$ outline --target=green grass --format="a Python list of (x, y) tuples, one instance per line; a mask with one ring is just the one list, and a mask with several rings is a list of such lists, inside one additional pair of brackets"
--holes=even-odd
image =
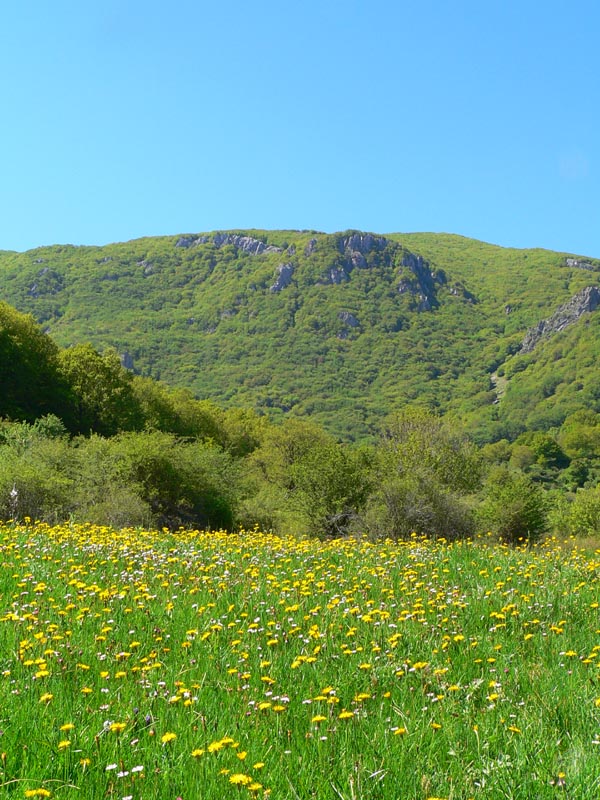
[(483, 542), (448, 545), (417, 540), (399, 544), (299, 541), (260, 534), (157, 533), (84, 527), (49, 528), (41, 525), (1, 530), (0, 579), (3, 607), (0, 622), (0, 796), (12, 799), (43, 788), (57, 798), (134, 798), (138, 800), (209, 797), (336, 798), (453, 798), (597, 798), (600, 792), (599, 554), (551, 542), (530, 550), (512, 550)]

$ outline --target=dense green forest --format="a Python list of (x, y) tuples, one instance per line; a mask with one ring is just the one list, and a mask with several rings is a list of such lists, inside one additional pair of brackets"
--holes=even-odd
[(441, 417), (425, 407), (407, 405), (385, 416), (373, 442), (344, 443), (313, 421), (290, 416), (274, 420), (256, 410), (227, 408), (194, 397), (188, 390), (172, 388), (124, 368), (114, 348), (99, 352), (87, 343), (61, 349), (31, 318), (0, 302), (0, 518), (88, 521), (111, 525), (224, 528), (253, 527), (325, 537), (364, 533), (374, 538), (407, 538), (414, 532), (454, 539), (489, 530), (508, 542), (538, 538), (547, 531), (588, 536), (600, 532), (600, 413), (586, 407), (569, 414), (560, 425), (477, 446), (452, 417)]
[[(0, 252), (0, 285), (3, 298), (20, 311), (30, 313), (62, 348), (90, 343), (102, 354), (112, 348), (136, 375), (158, 379), (225, 408), (253, 408), (275, 420), (292, 416), (317, 422), (339, 440), (376, 443), (388, 415), (414, 404), (457, 418), (479, 445), (517, 437), (529, 431), (557, 429), (578, 409), (600, 411), (600, 385), (595, 366), (600, 347), (600, 317), (581, 295), (599, 283), (600, 261), (548, 251), (507, 249), (452, 235), (340, 233), (253, 230), (150, 238), (99, 247), (52, 246), (21, 253)], [(543, 325), (539, 337), (530, 351), (521, 351), (529, 331)], [(581, 298), (566, 326), (560, 310), (574, 298)]]

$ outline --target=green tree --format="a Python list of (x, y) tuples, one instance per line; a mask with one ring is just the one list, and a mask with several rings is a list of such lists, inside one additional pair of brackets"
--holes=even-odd
[(502, 540), (511, 544), (536, 541), (544, 534), (548, 526), (547, 514), (548, 506), (544, 490), (525, 475), (502, 465), (490, 472), (484, 490), (484, 498), (478, 510), (478, 517), (482, 526), (494, 533)]
[(94, 432), (109, 436), (123, 430), (134, 430), (142, 426), (142, 415), (133, 390), (133, 375), (122, 367), (119, 356), (114, 349), (108, 349), (101, 355), (89, 344), (80, 344), (60, 352), (59, 361), (61, 374), (68, 383), (75, 399), (76, 415), (76, 429), (83, 433)]

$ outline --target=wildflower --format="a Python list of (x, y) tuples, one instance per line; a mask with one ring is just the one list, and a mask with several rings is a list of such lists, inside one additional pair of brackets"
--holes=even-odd
[(326, 721), (326, 717), (322, 715), (317, 715), (312, 718), (311, 722), (314, 723), (319, 723), (325, 721)]
[(63, 725), (58, 729), (62, 732), (67, 732), (74, 729), (75, 725), (72, 723), (67, 723)]
[(161, 737), (161, 741), (163, 745), (167, 744), (173, 741), (177, 738), (176, 734), (172, 732), (167, 732)]
[(49, 790), (42, 788), (39, 789), (25, 790), (25, 797), (29, 798), (34, 797), (42, 797), (46, 798), (51, 797), (51, 793)]
[(244, 774), (238, 773), (232, 774), (229, 778), (229, 783), (236, 785), (241, 785), (245, 786), (252, 783), (252, 778)]
[[(53, 698), (53, 694), (51, 693), (46, 693), (42, 694), (39, 700), (40, 703), (49, 703)], [(31, 790), (34, 791), (41, 791), (39, 790)], [(40, 796), (47, 796), (45, 795), (37, 795)], [(29, 795), (32, 796), (36, 796), (34, 795)], [(48, 790), (43, 790), (46, 791)]]
[(58, 750), (61, 751), (66, 749), (70, 747), (71, 745), (71, 741), (69, 740), (63, 740), (59, 742), (58, 746)]
[(353, 712), (347, 711), (348, 710), (344, 710), (338, 715), (338, 719), (344, 720), (353, 718), (354, 716)]
[(202, 756), (205, 752), (205, 750), (200, 748), (196, 748), (191, 752), (191, 756), (195, 758), (198, 758)]
[(123, 732), (126, 726), (126, 723), (122, 722), (112, 722), (109, 727), (110, 731), (117, 734), (118, 735)]

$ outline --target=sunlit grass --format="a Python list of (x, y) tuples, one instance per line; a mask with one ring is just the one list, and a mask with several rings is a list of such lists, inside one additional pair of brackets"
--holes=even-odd
[(0, 528), (0, 797), (112, 798), (193, 800), (198, 797), (361, 798), (597, 798), (600, 792), (600, 629), (599, 552), (551, 542), (526, 551), (476, 543), (412, 542), (376, 544), (346, 540), (324, 542), (283, 539), (260, 533), (178, 533), (38, 526)]

